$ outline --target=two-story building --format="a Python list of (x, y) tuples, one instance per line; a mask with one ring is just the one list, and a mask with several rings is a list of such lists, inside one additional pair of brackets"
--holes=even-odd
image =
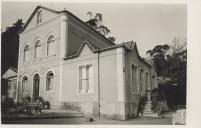
[(23, 28), (19, 33), (20, 37), (19, 52), (17, 83), (18, 92), (17, 96), (18, 102), (22, 102), (23, 97), (27, 96), (31, 96), (33, 101), (40, 97), (42, 97), (51, 103), (51, 109), (70, 109), (83, 112), (87, 114), (89, 113), (98, 116), (106, 117), (123, 120), (137, 116), (139, 100), (142, 95), (146, 95), (146, 90), (150, 90), (157, 87), (156, 77), (157, 77), (153, 67), (143, 59), (139, 55), (136, 44), (135, 42), (131, 41), (120, 44), (115, 44), (100, 34), (77, 17), (71, 13), (65, 10), (61, 11), (57, 11), (38, 5), (26, 23)]

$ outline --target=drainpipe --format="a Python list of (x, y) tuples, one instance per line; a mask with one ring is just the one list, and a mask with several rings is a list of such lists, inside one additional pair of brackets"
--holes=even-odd
[(99, 66), (100, 62), (100, 57), (99, 56), (100, 52), (98, 48), (98, 116), (100, 119), (100, 64)]

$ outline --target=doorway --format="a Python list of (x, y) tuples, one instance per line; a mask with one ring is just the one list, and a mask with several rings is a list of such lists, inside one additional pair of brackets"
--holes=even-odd
[(40, 78), (39, 74), (35, 74), (34, 76), (33, 83), (33, 101), (37, 100), (39, 96), (39, 90)]

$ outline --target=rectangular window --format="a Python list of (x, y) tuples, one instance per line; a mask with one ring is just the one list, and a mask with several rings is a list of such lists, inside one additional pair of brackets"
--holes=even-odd
[(9, 98), (11, 98), (15, 99), (16, 97), (16, 80), (10, 80), (12, 81), (8, 81), (8, 94)]
[(26, 62), (30, 60), (30, 54), (28, 50), (27, 52), (26, 50), (24, 59)]
[(146, 73), (146, 82), (145, 85), (146, 83), (145, 88), (147, 91), (149, 88), (149, 73)]
[(42, 21), (42, 10), (41, 10), (37, 12), (37, 24), (40, 24)]
[(136, 92), (137, 90), (137, 66), (132, 65), (132, 69), (131, 73), (132, 81), (133, 92)]
[(139, 81), (140, 85), (138, 86), (140, 86), (140, 90), (143, 91), (143, 70), (141, 68), (139, 71)]
[(79, 82), (80, 80), (79, 85), (80, 83), (79, 87), (79, 91), (82, 93), (93, 93), (94, 87), (94, 70), (92, 65), (83, 65), (85, 66), (80, 66), (79, 69)]

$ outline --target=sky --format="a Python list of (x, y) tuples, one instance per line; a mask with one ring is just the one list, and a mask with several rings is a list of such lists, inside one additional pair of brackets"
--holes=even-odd
[(153, 4), (119, 3), (76, 3), (46, 2), (19, 2), (2, 2), (1, 15), (1, 26), (3, 30), (17, 21), (17, 19), (22, 19), (25, 23), (38, 4), (56, 10), (61, 10), (65, 9), (71, 12), (82, 20), (86, 22), (89, 18), (89, 14), (88, 16), (86, 12), (91, 11), (94, 16), (97, 12), (103, 14), (103, 24), (107, 26), (111, 31), (110, 35), (114, 36), (116, 39), (116, 43), (120, 43), (133, 40), (137, 45), (139, 53), (142, 57), (146, 57), (146, 51), (154, 48), (154, 46), (161, 44), (170, 44), (175, 37), (176, 37), (182, 40), (187, 37), (187, 6), (183, 4)]

